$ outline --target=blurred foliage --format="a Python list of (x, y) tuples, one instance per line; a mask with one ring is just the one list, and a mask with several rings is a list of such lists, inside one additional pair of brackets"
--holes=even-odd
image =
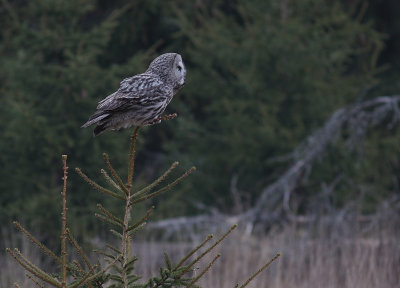
[[(192, 203), (199, 202), (214, 205), (229, 212), (232, 207), (230, 187), (233, 177), (238, 177), (238, 190), (244, 204), (254, 201), (261, 189), (280, 175), (289, 162), (269, 161), (275, 157), (288, 154), (337, 109), (345, 105), (383, 93), (394, 93), (400, 88), (395, 80), (400, 68), (395, 48), (400, 46), (400, 21), (394, 12), (376, 0), (368, 7), (365, 1), (327, 1), (305, 0), (298, 1), (256, 0), (242, 1), (216, 0), (177, 1), (33, 0), (2, 0), (0, 6), (0, 92), (2, 103), (0, 107), (2, 140), (0, 144), (0, 161), (2, 168), (0, 175), (0, 220), (19, 218), (23, 211), (24, 221), (34, 214), (38, 225), (50, 233), (58, 225), (48, 220), (59, 213), (57, 201), (61, 180), (59, 155), (68, 153), (71, 167), (81, 166), (91, 176), (99, 174), (93, 168), (102, 166), (101, 151), (109, 152), (117, 169), (123, 166), (128, 147), (130, 131), (110, 132), (93, 140), (91, 130), (79, 128), (94, 110), (97, 102), (115, 90), (122, 79), (145, 70), (150, 60), (162, 52), (175, 51), (182, 54), (188, 70), (187, 86), (175, 98), (168, 109), (181, 115), (177, 120), (143, 129), (139, 138), (138, 157), (139, 184), (147, 181), (175, 160), (183, 162), (183, 169), (195, 164), (199, 171), (177, 191), (161, 197), (158, 204), (163, 216), (195, 213)], [(372, 211), (375, 203), (398, 191), (398, 137), (395, 130), (373, 130), (358, 152), (351, 152), (339, 143), (313, 171), (309, 183), (303, 183), (301, 200), (306, 203), (321, 191), (321, 183), (331, 183), (339, 173), (347, 175), (337, 188), (332, 202), (339, 207), (364, 195), (365, 211)], [(95, 192), (82, 185), (76, 174), (70, 173), (71, 214), (78, 229), (93, 231), (97, 227), (86, 218), (100, 200)], [(398, 1), (386, 1), (387, 6), (399, 11)], [(386, 63), (393, 65), (383, 70)]]
[[(181, 138), (175, 142), (167, 142), (169, 149), (178, 155), (184, 150), (202, 173), (188, 190), (193, 191), (199, 201), (213, 203), (218, 199), (221, 206), (229, 211), (231, 180), (238, 176), (238, 189), (244, 199), (250, 195), (254, 201), (259, 192), (282, 172), (289, 162), (269, 161), (276, 156), (288, 154), (327, 119), (336, 109), (367, 97), (367, 91), (379, 83), (376, 74), (380, 71), (376, 56), (383, 46), (383, 35), (374, 30), (371, 23), (361, 21), (363, 10), (354, 8), (352, 14), (338, 1), (254, 1), (236, 1), (227, 6), (225, 1), (205, 1), (189, 12), (177, 8), (182, 36), (188, 40), (185, 60), (194, 67), (184, 92), (189, 97), (173, 105), (185, 102), (187, 119), (181, 121)], [(320, 191), (321, 180), (331, 182), (342, 162), (324, 167), (328, 175), (326, 180), (320, 176), (317, 169), (309, 183), (304, 183), (303, 190), (316, 189)], [(351, 158), (351, 153), (343, 157), (344, 162)], [(352, 180), (357, 183), (363, 180), (359, 177)], [(197, 187), (204, 187), (201, 183), (209, 185), (200, 191)], [(381, 185), (384, 181), (378, 180), (376, 184)], [(189, 139), (193, 144), (187, 145)]]
[[(109, 50), (119, 39), (111, 40), (118, 26), (120, 17), (130, 7), (126, 3), (117, 10), (114, 6), (111, 12), (103, 11), (100, 3), (93, 1), (58, 1), (31, 1), (23, 3), (9, 2), (3, 14), (2, 39), (0, 50), (3, 62), (0, 69), (2, 103), (0, 112), (2, 116), (1, 127), (2, 135), (0, 160), (4, 169), (1, 174), (0, 189), (5, 192), (0, 198), (2, 207), (0, 218), (10, 217), (19, 218), (22, 210), (27, 215), (46, 215), (34, 218), (42, 221), (40, 227), (56, 227), (57, 223), (52, 224), (46, 219), (59, 213), (58, 200), (55, 192), (60, 189), (61, 176), (59, 166), (59, 154), (68, 154), (72, 160), (69, 165), (87, 167), (94, 175), (93, 167), (103, 165), (101, 155), (102, 151), (114, 151), (115, 163), (120, 166), (126, 154), (121, 148), (129, 143), (129, 131), (119, 133), (93, 140), (90, 130), (79, 129), (94, 109), (99, 98), (105, 96), (118, 86), (120, 79), (132, 73), (138, 73), (144, 69), (153, 56), (151, 49), (138, 49), (121, 64), (110, 64), (114, 59), (107, 61)], [(72, 173), (71, 207), (78, 207), (74, 214), (85, 221), (84, 217), (91, 213), (96, 194), (81, 185), (80, 180)]]

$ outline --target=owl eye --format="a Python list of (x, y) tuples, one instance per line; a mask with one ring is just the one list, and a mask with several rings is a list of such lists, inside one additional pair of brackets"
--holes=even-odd
[(183, 68), (179, 65), (178, 64), (177, 68), (180, 72), (182, 69)]

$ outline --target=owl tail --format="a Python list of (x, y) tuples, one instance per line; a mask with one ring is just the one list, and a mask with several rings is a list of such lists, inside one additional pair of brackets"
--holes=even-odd
[(85, 128), (99, 122), (100, 121), (105, 118), (109, 116), (109, 114), (107, 113), (103, 113), (105, 112), (100, 110), (98, 111), (97, 111), (89, 118), (87, 122), (82, 125), (81, 128)]
[(90, 126), (94, 124), (98, 124), (97, 125), (94, 130), (94, 136), (97, 136), (104, 132), (106, 129), (104, 121), (101, 121), (110, 115), (108, 113), (104, 113), (104, 111), (98, 110), (89, 118), (87, 122), (82, 125), (81, 128), (85, 128)]
[(107, 129), (104, 124), (102, 125), (97, 125), (94, 130), (93, 132), (93, 136), (95, 137), (105, 132)]

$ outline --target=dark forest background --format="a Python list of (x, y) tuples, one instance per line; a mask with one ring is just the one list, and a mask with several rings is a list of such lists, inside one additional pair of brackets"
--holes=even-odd
[[(399, 94), (400, 88), (400, 2), (396, 0), (363, 0), (322, 1), (311, 0), (179, 1), (31, 0), (2, 0), (0, 4), (0, 165), (0, 220), (6, 228), (12, 219), (17, 219), (48, 237), (58, 234), (61, 182), (61, 154), (69, 154), (69, 168), (81, 167), (93, 178), (103, 166), (102, 151), (109, 153), (116, 168), (125, 168), (131, 130), (110, 132), (96, 138), (92, 138), (92, 129), (79, 128), (96, 108), (96, 103), (117, 89), (121, 79), (144, 71), (153, 58), (164, 52), (177, 52), (181, 54), (187, 67), (187, 84), (175, 97), (166, 111), (180, 114), (177, 119), (142, 129), (138, 142), (137, 185), (145, 185), (176, 159), (182, 163), (179, 173), (195, 164), (197, 172), (172, 191), (158, 199), (156, 217), (162, 218), (202, 213), (198, 203), (228, 213), (237, 213), (237, 199), (245, 209), (251, 207), (263, 188), (277, 179), (293, 159), (293, 151), (326, 121), (337, 109), (378, 96)], [(378, 126), (370, 129), (364, 138), (350, 148), (347, 141), (339, 139), (312, 169), (307, 181), (298, 184), (293, 205), (295, 214), (305, 215), (318, 209), (318, 198), (326, 185), (335, 184), (329, 199), (330, 210), (339, 210), (355, 203), (360, 214), (372, 215), (382, 202), (399, 196), (400, 148), (399, 127)], [(92, 190), (70, 169), (69, 181), (70, 223), (77, 234), (94, 234), (98, 228), (92, 216), (96, 203), (105, 201), (96, 191)], [(235, 196), (231, 191), (235, 182)]]

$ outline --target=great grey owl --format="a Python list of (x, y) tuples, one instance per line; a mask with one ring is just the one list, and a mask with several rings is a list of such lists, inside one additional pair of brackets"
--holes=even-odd
[(93, 133), (95, 137), (108, 130), (117, 130), (134, 126), (140, 126), (152, 124), (160, 118), (166, 107), (170, 102), (173, 97), (185, 84), (186, 70), (181, 55), (174, 53), (167, 53), (159, 56), (153, 60), (145, 72), (125, 79), (121, 82), (118, 90), (99, 102), (96, 111), (82, 127), (87, 127), (96, 123), (96, 126)]

